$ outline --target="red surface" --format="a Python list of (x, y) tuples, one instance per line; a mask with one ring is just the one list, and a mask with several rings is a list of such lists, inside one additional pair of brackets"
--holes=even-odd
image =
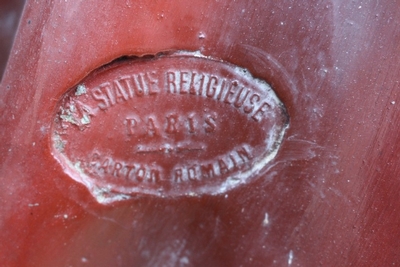
[[(0, 228), (0, 263), (4, 266), (289, 266), (400, 266), (400, 226), (399, 133), (399, 30), (400, 8), (396, 3), (388, 1), (351, 2), (345, 1), (299, 3), (295, 2), (201, 1), (128, 1), (119, 2), (77, 1), (44, 2), (28, 1), (0, 90)], [(138, 56), (173, 50), (199, 51), (203, 54), (246, 68), (256, 77), (268, 81), (287, 108), (291, 123), (278, 154), (265, 174), (222, 195), (167, 197), (137, 195), (132, 199), (108, 205), (98, 204), (85, 187), (69, 177), (51, 154), (51, 125), (57, 103), (63, 94), (95, 69), (121, 56), (132, 55)]]
[(252, 177), (260, 175), (278, 151), (289, 122), (285, 108), (268, 84), (252, 77), (247, 71), (221, 61), (204, 57), (198, 53), (178, 52), (145, 59), (135, 58), (119, 60), (95, 71), (65, 94), (58, 103), (51, 130), (52, 134), (53, 154), (72, 178), (86, 185), (93, 195), (102, 203), (110, 202), (114, 198), (128, 198), (139, 193), (153, 194), (162, 197), (224, 193), (235, 186), (248, 182)]

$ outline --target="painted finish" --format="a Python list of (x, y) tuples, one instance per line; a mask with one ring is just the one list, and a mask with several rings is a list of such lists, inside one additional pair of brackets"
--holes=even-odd
[(180, 52), (171, 54), (164, 54), (149, 58), (133, 58), (121, 59), (95, 71), (65, 94), (58, 103), (51, 128), (53, 154), (71, 178), (85, 185), (100, 204), (128, 199), (139, 194), (150, 194), (166, 197), (184, 195), (221, 194), (234, 187), (244, 183), (268, 170), (268, 164), (277, 154), (289, 121), (284, 105), (266, 82), (255, 78), (246, 70), (221, 61), (205, 57), (199, 53)]

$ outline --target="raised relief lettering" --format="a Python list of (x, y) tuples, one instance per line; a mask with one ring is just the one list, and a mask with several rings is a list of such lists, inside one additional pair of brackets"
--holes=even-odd
[(152, 137), (161, 134), (170, 134), (187, 133), (198, 134), (202, 131), (209, 133), (214, 132), (217, 128), (217, 115), (203, 112), (199, 112), (197, 113), (183, 113), (179, 114), (171, 113), (166, 116), (159, 116), (155, 115), (147, 116), (147, 115), (140, 117), (138, 114), (133, 117), (131, 115), (123, 120), (123, 123), (126, 127), (126, 133), (130, 136), (135, 136), (135, 138), (145, 135)]
[[(288, 117), (284, 106), (267, 83), (251, 76), (246, 70), (224, 62), (188, 53), (179, 53), (152, 59), (135, 59), (97, 70), (65, 94), (59, 102), (52, 127), (54, 155), (70, 176), (85, 185), (99, 202), (106, 203), (126, 199), (135, 194), (151, 194), (165, 196), (211, 194), (223, 192), (256, 176), (274, 157), (281, 143), (288, 124)], [(74, 93), (84, 85), (85, 90)]]
[(135, 133), (135, 129), (137, 125), (137, 122), (135, 118), (126, 118), (125, 121), (126, 128), (128, 136), (129, 135), (133, 135)]
[(171, 134), (172, 133), (176, 133), (177, 131), (177, 124), (178, 116), (175, 114), (171, 114), (167, 116), (166, 117), (166, 132)]

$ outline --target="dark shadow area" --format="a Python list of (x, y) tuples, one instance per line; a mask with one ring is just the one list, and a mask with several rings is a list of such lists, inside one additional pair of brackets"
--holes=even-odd
[(0, 81), (1, 81), (7, 62), (16, 32), (25, 2), (25, 0), (0, 0)]

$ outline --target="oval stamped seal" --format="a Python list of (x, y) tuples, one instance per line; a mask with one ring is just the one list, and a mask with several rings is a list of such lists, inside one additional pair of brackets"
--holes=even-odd
[(289, 121), (286, 109), (270, 86), (264, 81), (253, 77), (247, 70), (228, 63), (203, 56), (198, 53), (177, 53), (149, 58), (128, 59), (112, 63), (93, 72), (78, 85), (63, 95), (57, 105), (52, 127), (52, 139), (53, 154), (69, 176), (86, 186), (99, 203), (108, 203), (129, 198), (138, 193), (168, 196), (214, 194), (223, 193), (257, 175), (276, 156)]

